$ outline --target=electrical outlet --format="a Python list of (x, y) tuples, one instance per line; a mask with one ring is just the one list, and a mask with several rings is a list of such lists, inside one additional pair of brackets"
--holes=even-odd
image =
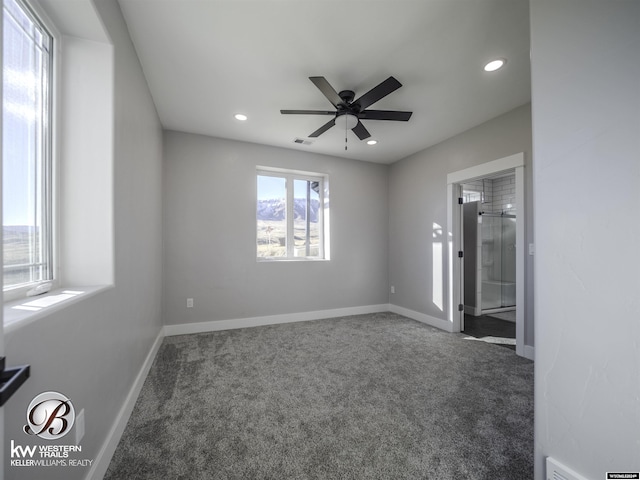
[(75, 442), (78, 446), (84, 435), (85, 431), (85, 421), (84, 410), (83, 408), (76, 417), (75, 422)]
[(193, 298), (187, 298), (187, 308), (193, 308), (194, 306), (194, 302)]
[(395, 286), (392, 285), (390, 288), (390, 292), (391, 294), (395, 294), (396, 293), (395, 290)]

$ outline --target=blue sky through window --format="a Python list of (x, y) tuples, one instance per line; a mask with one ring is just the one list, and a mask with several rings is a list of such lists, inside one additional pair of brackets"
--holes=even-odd
[(48, 90), (49, 54), (50, 40), (13, 0), (4, 0), (3, 5), (4, 11), (3, 56), (3, 225), (36, 225), (40, 220), (40, 184), (43, 178), (42, 157), (48, 147), (45, 130), (48, 126)]

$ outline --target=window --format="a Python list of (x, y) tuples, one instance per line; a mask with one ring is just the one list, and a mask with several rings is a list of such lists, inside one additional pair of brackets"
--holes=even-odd
[(52, 257), (52, 157), (51, 124), (52, 80), (52, 37), (26, 5), (18, 0), (4, 0), (3, 7), (3, 182), (3, 260), (4, 291), (28, 287), (53, 278)]
[(328, 208), (327, 181), (324, 175), (310, 173), (259, 169), (257, 176), (257, 258), (273, 260), (294, 259), (328, 259), (328, 244), (325, 226)]

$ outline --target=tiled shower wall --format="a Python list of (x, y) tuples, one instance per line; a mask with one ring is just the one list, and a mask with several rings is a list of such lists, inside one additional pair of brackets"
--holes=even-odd
[(491, 211), (494, 212), (501, 212), (515, 214), (516, 210), (515, 199), (515, 174), (499, 178), (491, 180), (492, 188)]
[[(503, 213), (516, 214), (515, 193), (515, 173), (511, 175), (493, 179), (484, 179), (484, 202), (481, 206), (481, 211), (489, 213)], [(476, 180), (463, 185), (465, 203), (480, 200), (483, 189), (483, 180)]]

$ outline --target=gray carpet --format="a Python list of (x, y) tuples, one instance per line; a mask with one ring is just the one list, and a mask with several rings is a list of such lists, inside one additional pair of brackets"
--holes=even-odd
[(386, 313), (165, 338), (104, 479), (411, 479), (456, 480), (533, 478), (533, 363), (495, 345), (463, 340), (464, 335), (446, 333), (392, 313)]

